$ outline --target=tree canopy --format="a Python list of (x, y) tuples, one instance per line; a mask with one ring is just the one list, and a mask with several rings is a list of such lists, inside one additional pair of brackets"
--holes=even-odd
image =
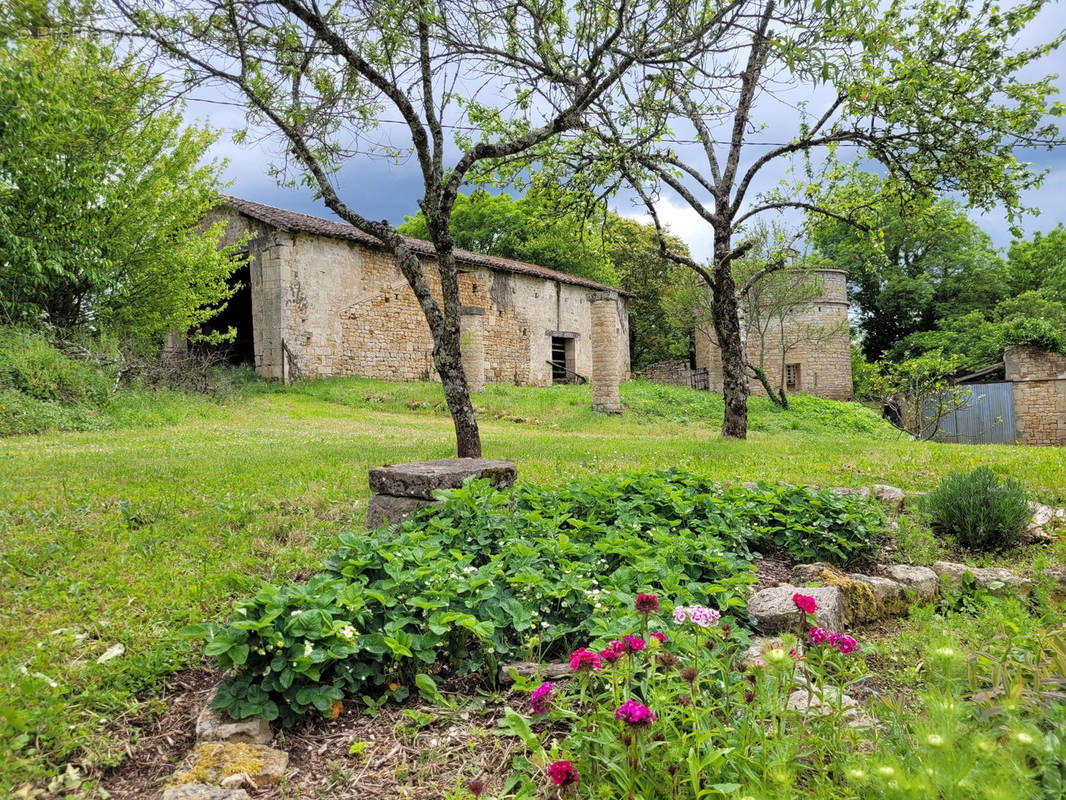
[(131, 56), (121, 57), (111, 48), (85, 37), (67, 37), (44, 26), (48, 17), (37, 16), (33, 29), (5, 14), (0, 52), (0, 197), (0, 319), (9, 323), (52, 326), (64, 331), (85, 327), (135, 339), (153, 339), (173, 329), (187, 330), (213, 315), (231, 292), (226, 279), (235, 266), (232, 251), (218, 249), (221, 228), (201, 229), (202, 218), (215, 202), (221, 187), (218, 166), (202, 162), (214, 136), (207, 128), (185, 127), (181, 105), (169, 103), (167, 87)]

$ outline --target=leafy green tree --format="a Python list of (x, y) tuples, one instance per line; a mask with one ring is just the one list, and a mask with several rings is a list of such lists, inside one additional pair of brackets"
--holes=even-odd
[[(690, 54), (683, 64), (665, 64), (626, 86), (629, 109), (602, 108), (587, 128), (588, 165), (566, 162), (582, 184), (596, 181), (590, 167), (598, 167), (607, 182), (612, 172), (621, 174), (657, 220), (656, 198), (661, 191), (680, 199), (704, 220), (714, 240), (710, 264), (677, 257), (703, 279), (710, 291), (716, 339), (721, 343), (725, 408), (723, 436), (746, 437), (748, 380), (739, 309), (744, 288), (736, 285), (731, 264), (751, 247), (744, 227), (760, 215), (795, 208), (860, 224), (870, 197), (855, 194), (843, 209), (826, 190), (839, 180), (842, 147), (878, 165), (889, 176), (885, 187), (905, 203), (940, 190), (961, 192), (969, 204), (986, 209), (1001, 204), (1014, 221), (1021, 210), (1021, 192), (1040, 181), (1038, 170), (1015, 157), (1015, 148), (1056, 144), (1062, 136), (1048, 118), (1063, 108), (1049, 99), (1056, 90), (1053, 76), (1028, 81), (1022, 72), (1061, 44), (1061, 37), (1024, 51), (1015, 46), (1020, 34), (1050, 0), (1023, 1), (1005, 12), (991, 3), (974, 4), (966, 0), (858, 0), (778, 2), (774, 0), (742, 0), (724, 5), (725, 25), (710, 47)], [(789, 122), (770, 127), (763, 123), (766, 109), (792, 102), (780, 93), (798, 82), (825, 88)], [(759, 193), (766, 170), (790, 165), (798, 179), (786, 188)]]
[(1047, 234), (1036, 232), (1031, 240), (1017, 239), (1010, 244), (1007, 259), (1007, 279), (1011, 293), (1018, 294), (1028, 291), (1044, 290), (1046, 295), (1061, 302), (1066, 302), (1066, 228), (1060, 223)]
[(52, 23), (43, 8), (27, 27), (12, 14), (0, 12), (3, 46), (0, 50), (0, 245), (0, 319), (8, 323), (51, 326), (62, 331), (80, 329), (104, 330), (127, 339), (152, 340), (173, 329), (189, 330), (213, 315), (232, 292), (226, 282), (235, 265), (232, 250), (218, 250), (221, 227), (202, 228), (203, 217), (216, 201), (220, 188), (218, 166), (201, 163), (215, 136), (205, 128), (184, 128), (180, 106), (163, 107), (168, 87), (129, 56), (121, 57), (111, 48), (87, 38), (67, 38), (47, 26)]
[[(923, 199), (906, 208), (887, 196), (867, 210), (865, 231), (843, 220), (819, 214), (811, 214), (808, 238), (816, 254), (834, 266), (848, 271), (849, 295), (858, 312), (857, 322), (865, 355), (871, 360), (879, 358), (898, 342), (919, 331), (933, 331), (940, 320), (973, 312), (985, 312), (1006, 296), (1005, 267), (991, 240), (956, 203), (943, 199)], [(862, 191), (872, 197), (883, 197), (882, 183), (876, 176), (859, 174), (853, 183), (839, 188), (838, 193)]]

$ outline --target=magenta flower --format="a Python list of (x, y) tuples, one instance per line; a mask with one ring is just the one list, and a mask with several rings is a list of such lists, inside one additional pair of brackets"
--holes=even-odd
[(791, 597), (797, 607), (806, 614), (814, 614), (819, 608), (814, 597), (797, 593)]
[(601, 662), (599, 656), (595, 653), (584, 648), (581, 648), (571, 654), (569, 663), (571, 671), (584, 671), (599, 670), (601, 667)]
[(833, 644), (842, 654), (849, 654), (858, 649), (858, 643), (853, 637), (846, 635), (837, 635), (836, 640)]
[(653, 594), (638, 594), (634, 604), (635, 611), (644, 615), (648, 615), (659, 611), (660, 606), (658, 596)]
[(646, 645), (645, 641), (641, 638), (634, 635), (627, 634), (622, 636), (622, 642), (626, 651), (629, 652), (638, 652), (644, 650)]
[(532, 692), (531, 699), (531, 705), (534, 714), (541, 715), (547, 714), (549, 709), (550, 700), (554, 693), (555, 687), (553, 683), (543, 683)]
[(658, 640), (661, 644), (665, 644), (668, 640), (666, 634), (662, 632), (654, 632), (650, 634), (651, 638)]
[(547, 771), (549, 777), (552, 782), (557, 785), (563, 787), (574, 785), (575, 787), (580, 781), (580, 777), (578, 772), (569, 761), (556, 761), (548, 766)]
[(808, 633), (808, 641), (812, 644), (821, 644), (827, 642), (830, 636), (830, 632), (826, 629), (821, 627), (811, 627)]
[(614, 715), (615, 720), (624, 722), (635, 727), (642, 727), (657, 721), (657, 717), (648, 707), (637, 701), (633, 700), (628, 700), (617, 709)]
[(599, 652), (599, 658), (608, 664), (613, 664), (622, 657), (622, 651), (618, 650), (611, 646), (609, 646)]

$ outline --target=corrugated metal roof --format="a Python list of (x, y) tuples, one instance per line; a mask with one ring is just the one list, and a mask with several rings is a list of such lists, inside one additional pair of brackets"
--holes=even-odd
[[(296, 233), (306, 233), (357, 242), (373, 247), (385, 249), (381, 241), (345, 222), (331, 220), (291, 211), (236, 197), (226, 196), (221, 204), (227, 207), (287, 232)], [(578, 276), (511, 259), (477, 253), (457, 248), (454, 252), (456, 261), (461, 264), (526, 275), (599, 290), (608, 290), (626, 294), (615, 287), (603, 284)], [(413, 251), (424, 256), (435, 257), (435, 252), (431, 242), (407, 237), (407, 242)]]

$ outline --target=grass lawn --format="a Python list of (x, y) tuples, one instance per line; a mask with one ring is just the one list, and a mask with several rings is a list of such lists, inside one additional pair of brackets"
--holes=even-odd
[[(449, 456), (454, 444), (438, 385), (340, 379), (283, 387), (252, 385), (222, 403), (190, 400), (186, 409), (170, 397), (164, 413), (154, 414), (147, 394), (132, 402), (119, 399), (93, 416), (95, 430), (0, 439), (0, 753), (0, 796), (9, 796), (15, 787), (53, 775), (71, 758), (90, 769), (114, 763), (125, 749), (127, 719), (151, 706), (152, 690), (163, 676), (200, 658), (175, 632), (186, 623), (225, 618), (233, 597), (249, 593), (261, 580), (283, 581), (306, 572), (333, 550), (337, 532), (358, 529), (365, 514), (367, 469), (375, 465)], [(799, 397), (793, 411), (781, 412), (759, 398), (752, 401), (752, 433), (745, 443), (720, 438), (721, 397), (632, 382), (622, 388), (627, 413), (612, 418), (591, 414), (589, 387), (520, 388), (491, 386), (478, 400), (485, 456), (517, 461), (521, 480), (552, 485), (580, 475), (679, 465), (724, 481), (764, 480), (839, 486), (889, 483), (910, 490), (930, 489), (947, 471), (984, 464), (1020, 480), (1038, 501), (1066, 504), (1066, 452), (1051, 448), (941, 445), (906, 441), (864, 408)], [(123, 653), (98, 663), (117, 644)]]

